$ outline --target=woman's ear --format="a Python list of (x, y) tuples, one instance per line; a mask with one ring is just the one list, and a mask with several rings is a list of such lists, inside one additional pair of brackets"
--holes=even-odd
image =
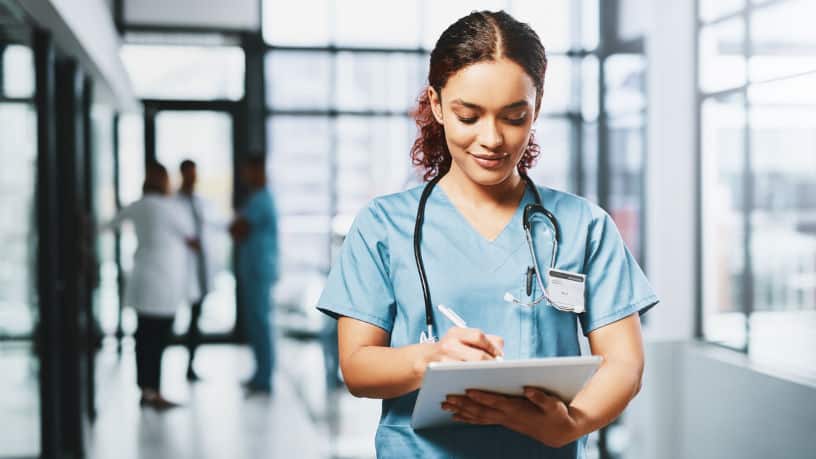
[(444, 124), (443, 121), (441, 101), (438, 93), (433, 87), (429, 86), (427, 90), (428, 92), (428, 97), (433, 115), (436, 120), (439, 124)]

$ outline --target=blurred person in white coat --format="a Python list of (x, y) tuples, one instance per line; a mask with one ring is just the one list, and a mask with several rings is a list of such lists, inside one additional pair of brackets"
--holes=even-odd
[(137, 382), (142, 392), (141, 405), (163, 410), (177, 405), (163, 397), (160, 390), (162, 354), (171, 336), (174, 317), (180, 305), (184, 304), (188, 296), (187, 271), (184, 264), (188, 255), (199, 243), (193, 238), (194, 230), (189, 219), (183, 214), (176, 200), (169, 196), (170, 188), (167, 170), (157, 162), (147, 165), (142, 198), (124, 208), (101, 229), (117, 228), (127, 221), (133, 224), (138, 243), (134, 258), (132, 273), (127, 280), (124, 304), (137, 310), (138, 326), (135, 336), (135, 346), (137, 370)]
[(199, 323), (202, 312), (202, 306), (207, 294), (213, 290), (215, 272), (219, 263), (215, 237), (218, 233), (227, 234), (227, 221), (215, 212), (213, 205), (205, 198), (194, 191), (197, 181), (197, 167), (195, 162), (187, 158), (180, 163), (179, 170), (183, 180), (175, 197), (183, 212), (188, 216), (194, 231), (193, 236), (199, 243), (196, 251), (188, 251), (186, 265), (188, 301), (191, 306), (190, 326), (184, 340), (190, 354), (186, 376), (189, 381), (196, 381), (200, 379), (193, 366), (196, 350), (201, 343), (201, 333)]

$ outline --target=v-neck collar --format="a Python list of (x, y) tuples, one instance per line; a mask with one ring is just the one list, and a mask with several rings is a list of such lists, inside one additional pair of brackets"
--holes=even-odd
[[(513, 215), (497, 236), (492, 240), (490, 240), (480, 233), (456, 206), (440, 186), (436, 186), (434, 192), (439, 194), (440, 200), (447, 206), (451, 208), (453, 212), (476, 238), (486, 246), (508, 250), (514, 249), (518, 244), (518, 242), (523, 242), (521, 235), (521, 220), (524, 206), (530, 201), (531, 195), (529, 187), (525, 185), (524, 193), (521, 198)], [(519, 237), (519, 241), (514, 241), (513, 237)], [(512, 231), (518, 228), (518, 232)]]

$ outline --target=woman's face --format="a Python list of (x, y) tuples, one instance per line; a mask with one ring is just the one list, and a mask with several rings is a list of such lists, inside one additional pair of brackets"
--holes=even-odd
[(488, 186), (500, 184), (515, 174), (516, 168), (527, 147), (533, 122), (537, 116), (536, 107), (536, 89), (532, 79), (518, 64), (508, 59), (502, 58), (496, 61), (480, 62), (464, 68), (451, 76), (439, 95), (430, 87), (429, 94), (435, 118), (443, 125), (448, 148), (452, 156), (452, 169), (456, 168), (472, 181), (481, 185)]

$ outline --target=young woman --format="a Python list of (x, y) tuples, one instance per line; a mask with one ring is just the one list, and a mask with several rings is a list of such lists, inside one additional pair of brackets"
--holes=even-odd
[(119, 227), (125, 221), (132, 221), (138, 242), (132, 273), (129, 277), (125, 294), (125, 305), (136, 308), (138, 321), (135, 337), (135, 347), (137, 370), (137, 382), (142, 392), (141, 404), (160, 409), (173, 407), (177, 405), (165, 399), (160, 392), (162, 354), (171, 336), (173, 322), (177, 309), (187, 298), (188, 288), (185, 265), (188, 253), (196, 243), (192, 238), (194, 228), (191, 219), (182, 218), (185, 210), (169, 197), (170, 188), (168, 174), (162, 165), (154, 163), (147, 166), (142, 198), (122, 209), (104, 229)]
[[(585, 436), (611, 422), (638, 392), (644, 365), (639, 315), (658, 301), (640, 268), (626, 249), (612, 219), (602, 209), (574, 195), (534, 185), (525, 175), (540, 151), (531, 134), (544, 91), (545, 51), (535, 31), (503, 12), (474, 12), (451, 25), (440, 37), (430, 58), (429, 85), (420, 97), (416, 117), (420, 131), (411, 153), (414, 163), (425, 170), (426, 186), (375, 199), (356, 217), (317, 307), (338, 319), (341, 368), (350, 391), (357, 396), (383, 399), (381, 421), (375, 438), (378, 457), (491, 457), (584, 458)], [(414, 431), (409, 424), (417, 391), (429, 362), (485, 360), (503, 355), (505, 359), (579, 355), (577, 328), (579, 322), (594, 354), (604, 357), (600, 369), (569, 405), (535, 388), (526, 388), (524, 399), (468, 390), (467, 396), (449, 396), (443, 406), (459, 423), (452, 427)], [(546, 294), (550, 264), (560, 270), (585, 275), (585, 295), (571, 305), (553, 303)], [(526, 205), (536, 203), (550, 211), (551, 223), (533, 225), (534, 249), (529, 249), (523, 224)], [(470, 328), (456, 327), (436, 310), (437, 303), (454, 309)], [(432, 321), (425, 324), (429, 308)]]

